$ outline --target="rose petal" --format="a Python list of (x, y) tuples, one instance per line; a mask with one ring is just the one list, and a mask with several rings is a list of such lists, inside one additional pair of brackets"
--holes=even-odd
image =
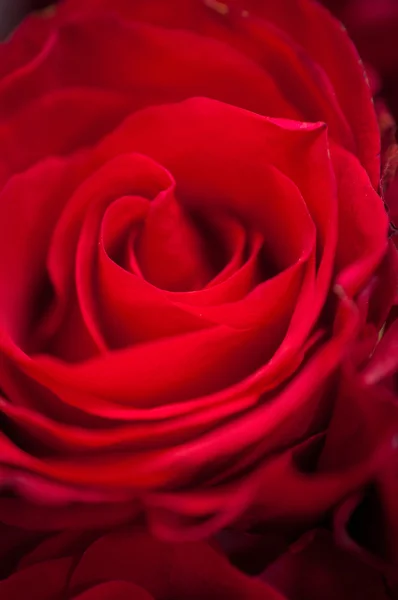
[(387, 600), (389, 597), (382, 579), (378, 573), (370, 570), (369, 567), (334, 546), (332, 537), (326, 531), (318, 530), (309, 535), (265, 570), (263, 576), (264, 580), (271, 583), (284, 594), (293, 600), (334, 600), (338, 598), (350, 600), (356, 596), (371, 600)]

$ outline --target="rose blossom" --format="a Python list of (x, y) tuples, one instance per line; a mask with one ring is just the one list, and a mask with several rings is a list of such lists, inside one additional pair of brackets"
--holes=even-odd
[(0, 273), (0, 385), (2, 392), (2, 481), (6, 489), (62, 510), (68, 502), (127, 506), (138, 500), (158, 535), (177, 538), (203, 537), (242, 516), (263, 521), (299, 522), (318, 519), (342, 498), (368, 481), (379, 464), (374, 457), (384, 435), (353, 464), (339, 450), (333, 468), (303, 474), (299, 457), (318, 452), (318, 444), (333, 437), (328, 428), (334, 413), (334, 378), (340, 363), (364, 325), (381, 328), (394, 296), (396, 255), (387, 242), (388, 221), (379, 190), (379, 136), (369, 88), (350, 39), (324, 9), (308, 1), (229, 3), (193, 1), (66, 1), (50, 19), (29, 18), (1, 50), (0, 112), (1, 116)]

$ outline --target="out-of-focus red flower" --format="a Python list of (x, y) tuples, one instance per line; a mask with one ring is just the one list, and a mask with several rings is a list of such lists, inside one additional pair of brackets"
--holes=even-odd
[(324, 4), (343, 22), (356, 45), (361, 56), (367, 67), (376, 97), (376, 108), (378, 112), (383, 145), (382, 150), (384, 198), (389, 211), (394, 230), (398, 227), (398, 176), (394, 177), (396, 173), (398, 161), (398, 155), (395, 120), (398, 121), (398, 45), (397, 41), (398, 23), (398, 2), (394, 0), (324, 0)]
[(225, 598), (232, 600), (283, 600), (283, 596), (264, 581), (248, 577), (229, 564), (226, 558), (207, 543), (167, 544), (151, 538), (145, 530), (132, 526), (96, 535), (73, 529), (48, 536), (28, 535), (16, 528), (1, 526), (0, 531), (0, 552), (2, 577), (0, 581), (0, 596), (2, 600), (16, 600), (33, 597), (43, 600), (218, 600)]

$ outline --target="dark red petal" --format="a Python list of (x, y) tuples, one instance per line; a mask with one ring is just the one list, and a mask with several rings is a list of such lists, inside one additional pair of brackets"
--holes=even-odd
[(170, 545), (150, 538), (147, 534), (132, 530), (105, 536), (89, 547), (82, 558), (73, 575), (71, 582), (72, 589), (114, 579), (134, 582), (146, 590), (155, 598), (169, 597), (178, 600), (200, 600), (207, 598), (214, 600), (224, 597), (233, 600), (277, 600), (282, 598), (268, 586), (242, 575), (228, 563), (226, 559), (205, 544)]
[(378, 573), (335, 546), (331, 534), (326, 531), (318, 530), (309, 534), (295, 545), (291, 547), (290, 551), (282, 556), (264, 572), (262, 578), (273, 585), (292, 600), (351, 600), (356, 597), (366, 600), (390, 600), (382, 578)]
[[(208, 5), (202, 0), (171, 0), (167, 3), (162, 0), (152, 2), (150, 7), (146, 2), (129, 2), (125, 0), (88, 0), (83, 10), (76, 0), (69, 0), (64, 7), (65, 15), (102, 10), (115, 13), (123, 20), (151, 22), (164, 27), (187, 29), (200, 32), (204, 37), (220, 39), (254, 59), (266, 73), (273, 73), (275, 79), (288, 98), (299, 102), (302, 94), (304, 108), (311, 106), (312, 115), (301, 114), (302, 120), (325, 120), (331, 127), (333, 137), (347, 147), (347, 131), (342, 134), (348, 123), (356, 142), (358, 156), (368, 172), (374, 187), (378, 185), (380, 170), (379, 154), (380, 146), (377, 123), (371, 101), (371, 93), (363, 66), (355, 49), (343, 27), (325, 10), (315, 2), (286, 0), (276, 4), (253, 0), (242, 2), (227, 1)], [(296, 118), (284, 110), (281, 102), (278, 116)], [(320, 116), (319, 110), (323, 103), (323, 111), (328, 103), (334, 107)], [(276, 25), (279, 29), (279, 35), (273, 35), (270, 25)], [(259, 114), (275, 115), (270, 109), (263, 108)], [(293, 78), (297, 78), (292, 91), (289, 87)], [(284, 77), (288, 69), (290, 74)]]
[(105, 582), (94, 586), (81, 593), (72, 596), (71, 600), (151, 600), (155, 600), (153, 596), (141, 587), (131, 582), (119, 581), (113, 581), (109, 582)]
[(24, 345), (29, 338), (28, 333), (33, 334), (30, 330), (40, 316), (41, 304), (45, 299), (40, 296), (42, 288), (45, 284), (46, 273), (45, 269), (47, 252), (53, 230), (79, 172), (76, 163), (70, 169), (62, 160), (48, 159), (26, 172), (10, 179), (0, 193), (0, 250), (2, 257), (0, 264), (0, 280), (1, 284), (0, 303), (0, 317), (3, 329), (20, 344)]
[(5, 179), (15, 172), (19, 172), (48, 157), (67, 154), (91, 145), (115, 127), (128, 112), (128, 102), (124, 95), (105, 90), (81, 87), (55, 90), (36, 98), (22, 107), (17, 113), (0, 124), (1, 177)]
[[(11, 526), (19, 527), (29, 532), (40, 532), (47, 531), (58, 532), (63, 529), (70, 530), (97, 531), (102, 528), (114, 527), (127, 522), (134, 522), (139, 512), (137, 503), (131, 501), (123, 502), (84, 503), (73, 502), (64, 506), (44, 504), (23, 500), (19, 498), (11, 498), (1, 497), (0, 502), (0, 507), (3, 522)], [(46, 490), (48, 494), (48, 485)]]
[(64, 596), (67, 586), (69, 574), (73, 565), (73, 561), (69, 558), (63, 558), (61, 559), (53, 560), (30, 567), (23, 570), (12, 575), (6, 579), (0, 581), (0, 590), (1, 598), (5, 600), (21, 600), (21, 598), (26, 597), (33, 593), (39, 593), (40, 600), (61, 600)]
[[(374, 189), (378, 187), (380, 172), (380, 141), (376, 115), (371, 100), (371, 92), (364, 67), (354, 46), (342, 25), (331, 17), (329, 12), (322, 7), (320, 3), (305, 0), (300, 2), (293, 0), (286, 0), (276, 3), (264, 3), (260, 0), (250, 0), (249, 5), (252, 4), (254, 12), (258, 11), (264, 18), (269, 18), (283, 30), (290, 33), (324, 69), (333, 84), (337, 96), (357, 141), (357, 155), (368, 173)], [(355, 95), (351, 92), (355, 88)]]
[(253, 110), (277, 116), (283, 111), (283, 116), (295, 118), (300, 117), (290, 103), (284, 99), (272, 78), (252, 61), (226, 44), (182, 30), (169, 30), (121, 21), (106, 15), (97, 14), (88, 18), (76, 18), (66, 19), (52, 36), (38, 58), (25, 70), (14, 72), (11, 77), (0, 82), (0, 107), (2, 116), (7, 117), (37, 97), (59, 89), (84, 86), (121, 93), (129, 98), (132, 110), (148, 105), (180, 100), (201, 94)]
[(336, 175), (336, 181), (338, 186), (339, 204), (338, 242), (336, 252), (336, 282), (342, 286), (349, 295), (355, 296), (371, 277), (386, 252), (387, 246), (388, 219), (382, 199), (374, 190), (366, 173), (355, 157), (341, 148), (333, 145), (332, 150), (332, 157)]
[(29, 64), (34, 63), (40, 53), (45, 45), (51, 33), (53, 24), (48, 20), (32, 15), (25, 19), (19, 27), (17, 27), (8, 40), (4, 41), (0, 44), (0, 79), (6, 78), (16, 72), (29, 69)]

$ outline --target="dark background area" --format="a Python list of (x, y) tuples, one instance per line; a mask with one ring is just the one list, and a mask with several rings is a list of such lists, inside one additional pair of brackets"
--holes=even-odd
[(38, 10), (43, 8), (47, 5), (51, 3), (47, 0), (0, 0), (0, 40), (6, 38), (18, 24), (21, 21), (25, 14), (31, 10)]

